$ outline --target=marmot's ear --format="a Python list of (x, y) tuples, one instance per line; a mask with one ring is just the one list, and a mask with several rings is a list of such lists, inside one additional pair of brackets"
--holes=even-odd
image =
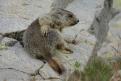
[(49, 11), (52, 13), (53, 12), (57, 12), (58, 10), (58, 8), (53, 8)]
[(60, 15), (66, 10), (59, 8), (52, 8), (50, 12), (51, 14), (55, 13), (53, 14), (60, 14)]

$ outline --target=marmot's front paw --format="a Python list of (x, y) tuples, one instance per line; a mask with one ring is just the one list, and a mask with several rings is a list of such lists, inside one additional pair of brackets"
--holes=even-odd
[(41, 34), (47, 36), (49, 28), (47, 27), (49, 26), (42, 26), (40, 30), (41, 30)]
[(64, 49), (60, 51), (63, 52), (65, 54), (72, 54), (73, 52), (71, 49), (67, 48)]
[(74, 53), (73, 52), (71, 49), (67, 48), (64, 49), (70, 53)]
[(66, 43), (71, 44), (77, 45), (79, 42), (78, 40), (69, 40), (65, 39)]

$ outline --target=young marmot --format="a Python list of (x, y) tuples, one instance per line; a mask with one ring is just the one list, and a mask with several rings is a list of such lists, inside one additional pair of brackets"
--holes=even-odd
[[(73, 52), (67, 47), (66, 43), (60, 33), (61, 30), (66, 27), (72, 26), (78, 23), (79, 21), (72, 12), (66, 10), (60, 9), (53, 9), (51, 12), (42, 18), (41, 19), (37, 19), (33, 22), (32, 23), (27, 29), (24, 33), (23, 39), (23, 43), (25, 48), (29, 53), (30, 54), (33, 56), (38, 58), (43, 57), (48, 63), (52, 68), (54, 70), (58, 73), (61, 74), (65, 71), (65, 69), (62, 64), (58, 63), (53, 57), (53, 54), (54, 50), (58, 49), (60, 50), (64, 50), (68, 53), (69, 53)], [(42, 34), (47, 33), (46, 34), (46, 36)], [(44, 30), (44, 33), (43, 32)]]

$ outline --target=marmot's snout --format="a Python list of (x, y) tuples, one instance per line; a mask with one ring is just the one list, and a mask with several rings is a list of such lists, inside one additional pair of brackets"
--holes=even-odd
[(76, 25), (79, 21), (79, 18), (76, 22)]
[(79, 21), (79, 20), (74, 14), (70, 12), (71, 14), (72, 15), (68, 14), (67, 13), (66, 21), (64, 22), (66, 22), (68, 26), (72, 26), (77, 24)]
[(51, 11), (52, 14), (51, 15), (53, 20), (56, 24), (57, 25), (61, 26), (68, 27), (75, 25), (79, 22), (79, 20), (76, 16), (75, 14), (70, 11), (69, 11), (62, 9), (55, 9)]
[(71, 26), (76, 25), (78, 22), (79, 24), (79, 19), (78, 19), (73, 23), (72, 22)]

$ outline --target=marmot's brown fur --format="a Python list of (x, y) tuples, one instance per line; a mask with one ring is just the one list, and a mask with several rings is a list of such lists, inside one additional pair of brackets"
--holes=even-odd
[[(65, 70), (62, 64), (58, 63), (53, 57), (53, 54), (54, 50), (58, 49), (65, 50), (69, 52), (73, 52), (66, 46), (66, 43), (60, 33), (59, 30), (61, 31), (63, 28), (67, 27), (72, 26), (78, 23), (79, 21), (72, 12), (66, 10), (60, 9), (54, 9), (46, 16), (40, 19), (36, 19), (28, 28), (25, 32), (23, 38), (23, 39), (24, 46), (26, 49), (32, 56), (37, 57), (43, 57), (53, 69), (54, 70), (60, 74), (62, 74)], [(44, 35), (43, 34), (43, 30), (44, 28), (46, 32), (46, 36)]]
[[(65, 53), (71, 53), (72, 51), (67, 47), (66, 43), (60, 33), (60, 30), (61, 32), (63, 28), (72, 26), (78, 23), (79, 21), (72, 12), (62, 9), (54, 9), (52, 10), (47, 14), (41, 18), (37, 18), (34, 22), (33, 20), (32, 24), (24, 31), (16, 32), (14, 32), (10, 34), (6, 34), (3, 36), (7, 36), (12, 37), (16, 39), (16, 35), (18, 40), (19, 39), (21, 42), (23, 39), (23, 45), (30, 55), (35, 56), (33, 57), (42, 58), (40, 57), (44, 58), (53, 69), (54, 70), (58, 73), (61, 74), (65, 71), (65, 69), (61, 63), (58, 63), (57, 59), (56, 59), (53, 57), (54, 51), (55, 50), (57, 49), (60, 50)], [(24, 35), (22, 40), (21, 36), (22, 38), (23, 33), (24, 32)]]
[(41, 33), (46, 34), (47, 33), (49, 28), (57, 29), (61, 31), (62, 31), (63, 28), (68, 27), (74, 25), (76, 25), (74, 24), (79, 22), (79, 21), (73, 13), (69, 11), (63, 9), (57, 8), (59, 9), (53, 9), (47, 14), (41, 18), (39, 18), (39, 23), (41, 26), (40, 25)]
[[(36, 19), (28, 28), (25, 32), (23, 38), (23, 40), (24, 46), (29, 53), (33, 56), (38, 58), (39, 57), (43, 57), (53, 69), (54, 70), (60, 74), (62, 74), (65, 70), (62, 64), (58, 63), (53, 57), (53, 54), (54, 50), (58, 49), (65, 50), (69, 52), (73, 52), (66, 46), (66, 43), (60, 33), (59, 30), (61, 31), (63, 28), (77, 24), (79, 21), (72, 12), (66, 10), (60, 9), (55, 9), (53, 10), (46, 16), (40, 19)], [(43, 34), (43, 28), (45, 32), (44, 33), (46, 32), (46, 36), (44, 35)]]

